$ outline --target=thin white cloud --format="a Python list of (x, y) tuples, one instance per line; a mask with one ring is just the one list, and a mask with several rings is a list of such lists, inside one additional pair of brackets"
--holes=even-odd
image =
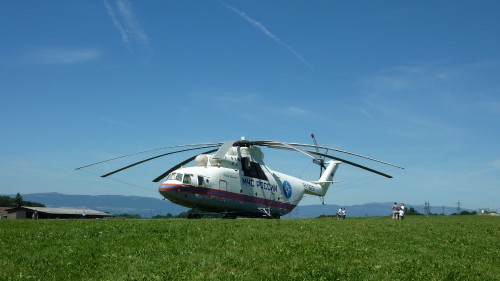
[[(215, 94), (204, 92), (199, 92), (191, 95), (192, 98), (196, 100), (202, 100), (210, 106), (214, 106), (227, 109), (242, 108), (259, 108), (259, 112), (266, 112), (270, 116), (300, 117), (301, 118), (315, 116), (315, 113), (302, 107), (298, 107), (293, 105), (278, 107), (264, 97), (256, 93), (231, 93)], [(240, 116), (247, 116), (247, 112), (255, 112), (251, 110), (249, 111), (242, 110), (244, 111), (239, 111)], [(254, 119), (260, 114), (250, 114), (251, 118)]]
[(439, 63), (423, 63), (398, 66), (382, 70), (362, 80), (365, 94), (362, 112), (368, 117), (373, 116), (367, 112), (378, 115), (380, 121), (379, 125), (392, 128), (391, 131), (408, 138), (416, 139), (459, 135), (461, 131), (459, 126), (443, 116), (443, 112), (454, 113), (459, 111), (455, 108), (463, 105), (462, 100), (467, 98), (462, 89), (457, 86), (464, 75), (463, 71), (453, 65)]
[(374, 119), (367, 111), (362, 108), (361, 109), (362, 113), (370, 119)]
[(491, 114), (496, 114), (500, 113), (500, 102), (496, 101), (490, 101), (488, 102), (479, 102), (478, 105), (487, 112)]
[(93, 48), (46, 48), (35, 51), (31, 56), (29, 56), (28, 63), (43, 64), (68, 64), (79, 63), (94, 60), (101, 56), (101, 52), (99, 49)]
[(498, 126), (497, 116), (500, 112), (500, 104), (498, 98), (499, 81), (497, 77), (500, 69), (498, 60), (490, 60), (485, 62), (462, 62), (434, 61), (408, 64), (380, 70), (363, 79), (361, 92), (363, 97), (361, 107), (372, 116), (377, 118), (377, 124), (381, 129), (390, 128), (390, 133), (416, 140), (435, 140), (441, 143), (449, 143), (459, 139), (478, 138), (483, 134), (489, 134), (487, 129)]
[(475, 170), (473, 170), (471, 166), (471, 171), (468, 173), (464, 175), (467, 177), (481, 175), (482, 175), (490, 173), (497, 173), (500, 169), (500, 159), (496, 159), (486, 163), (481, 163), (480, 166), (482, 167), (480, 167)]
[(498, 159), (491, 162), (491, 164), (492, 168), (496, 170), (499, 170), (500, 168), (500, 159)]
[(279, 118), (283, 117), (284, 118), (297, 118), (302, 120), (316, 117), (314, 112), (310, 111), (303, 107), (291, 105), (280, 107), (277, 107), (273, 105), (272, 105), (265, 107), (265, 111), (270, 113), (271, 114), (275, 117)]
[(136, 19), (131, 5), (128, 1), (124, 0), (116, 0), (114, 7), (107, 1), (103, 1), (107, 11), (107, 12), (111, 19), (113, 24), (120, 34), (122, 39), (122, 40), (129, 50), (131, 50), (131, 44), (134, 42), (138, 43), (146, 47), (150, 47), (150, 40), (148, 36), (144, 31), (139, 23)]
[(260, 98), (257, 94), (251, 93), (208, 93), (204, 91), (197, 91), (197, 92), (190, 94), (191, 98), (198, 100), (204, 100), (205, 102), (209, 102), (223, 106), (231, 106), (229, 107), (237, 106), (241, 106), (247, 104), (253, 104), (259, 102)]
[(292, 106), (288, 107), (286, 112), (293, 115), (309, 115), (310, 113), (308, 111), (301, 108), (296, 107)]
[(253, 26), (259, 30), (265, 35), (270, 38), (279, 45), (283, 47), (293, 54), (294, 56), (311, 69), (315, 68), (301, 55), (290, 46), (284, 42), (264, 26), (263, 24), (252, 18), (245, 13), (230, 5), (224, 4), (224, 6), (235, 13), (241, 17)]
[(255, 94), (222, 94), (220, 95), (212, 97), (218, 102), (226, 104), (234, 105), (249, 104), (255, 102), (259, 100), (259, 97)]
[(98, 120), (105, 123), (109, 124), (113, 126), (117, 126), (122, 127), (129, 128), (131, 127), (130, 124), (124, 122), (118, 121), (104, 117), (99, 117)]
[(108, 14), (110, 17), (113, 23), (113, 24), (120, 34), (123, 42), (128, 45), (129, 43), (128, 35), (125, 29), (119, 21), (114, 9), (111, 7), (107, 1), (105, 1), (104, 4), (106, 7)]

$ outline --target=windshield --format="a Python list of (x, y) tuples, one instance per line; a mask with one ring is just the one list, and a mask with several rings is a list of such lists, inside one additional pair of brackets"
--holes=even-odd
[(173, 180), (182, 181), (183, 175), (182, 173), (171, 173), (167, 178), (167, 180)]

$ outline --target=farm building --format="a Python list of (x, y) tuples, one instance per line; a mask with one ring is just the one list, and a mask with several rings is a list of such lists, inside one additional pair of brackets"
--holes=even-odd
[(11, 208), (6, 210), (8, 219), (59, 219), (82, 218), (101, 218), (110, 217), (114, 216), (108, 213), (88, 209), (58, 208), (32, 207), (23, 206), (19, 208)]
[(0, 207), (0, 219), (6, 219), (8, 214), (7, 210), (11, 208), (12, 207)]

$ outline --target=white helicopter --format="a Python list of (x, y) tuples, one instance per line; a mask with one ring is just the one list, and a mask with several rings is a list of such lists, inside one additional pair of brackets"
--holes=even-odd
[[(317, 145), (315, 137), (311, 134), (315, 145), (265, 140), (248, 141), (243, 137), (239, 140), (235, 140), (213, 143), (191, 144), (166, 147), (134, 153), (106, 160), (76, 168), (76, 170), (128, 156), (160, 149), (182, 149), (152, 157), (132, 164), (101, 176), (106, 177), (116, 173), (151, 160), (176, 153), (209, 148), (213, 149), (189, 158), (173, 167), (153, 180), (153, 182), (159, 182), (163, 180), (158, 189), (159, 193), (165, 198), (174, 203), (197, 210), (221, 213), (227, 218), (246, 217), (255, 217), (278, 218), (292, 211), (306, 194), (324, 197), (340, 164), (345, 163), (380, 175), (388, 178), (392, 176), (344, 159), (329, 155), (328, 150), (363, 158), (398, 168), (405, 169), (400, 166), (378, 160), (365, 156), (329, 147)], [(312, 158), (314, 163), (320, 165), (320, 178), (316, 181), (307, 181), (270, 169), (263, 161), (264, 155), (259, 147), (263, 147), (300, 152)], [(196, 165), (189, 167), (181, 167), (194, 160)]]

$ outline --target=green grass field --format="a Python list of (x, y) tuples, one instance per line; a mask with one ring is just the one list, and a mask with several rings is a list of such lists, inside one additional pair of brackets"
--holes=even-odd
[(182, 219), (160, 220), (0, 220), (0, 280), (282, 280), (500, 280), (500, 217), (474, 216), (407, 217), (404, 221), (395, 221), (389, 218), (349, 218), (345, 220), (337, 220), (332, 218), (267, 220), (263, 219), (210, 219), (192, 220)]

